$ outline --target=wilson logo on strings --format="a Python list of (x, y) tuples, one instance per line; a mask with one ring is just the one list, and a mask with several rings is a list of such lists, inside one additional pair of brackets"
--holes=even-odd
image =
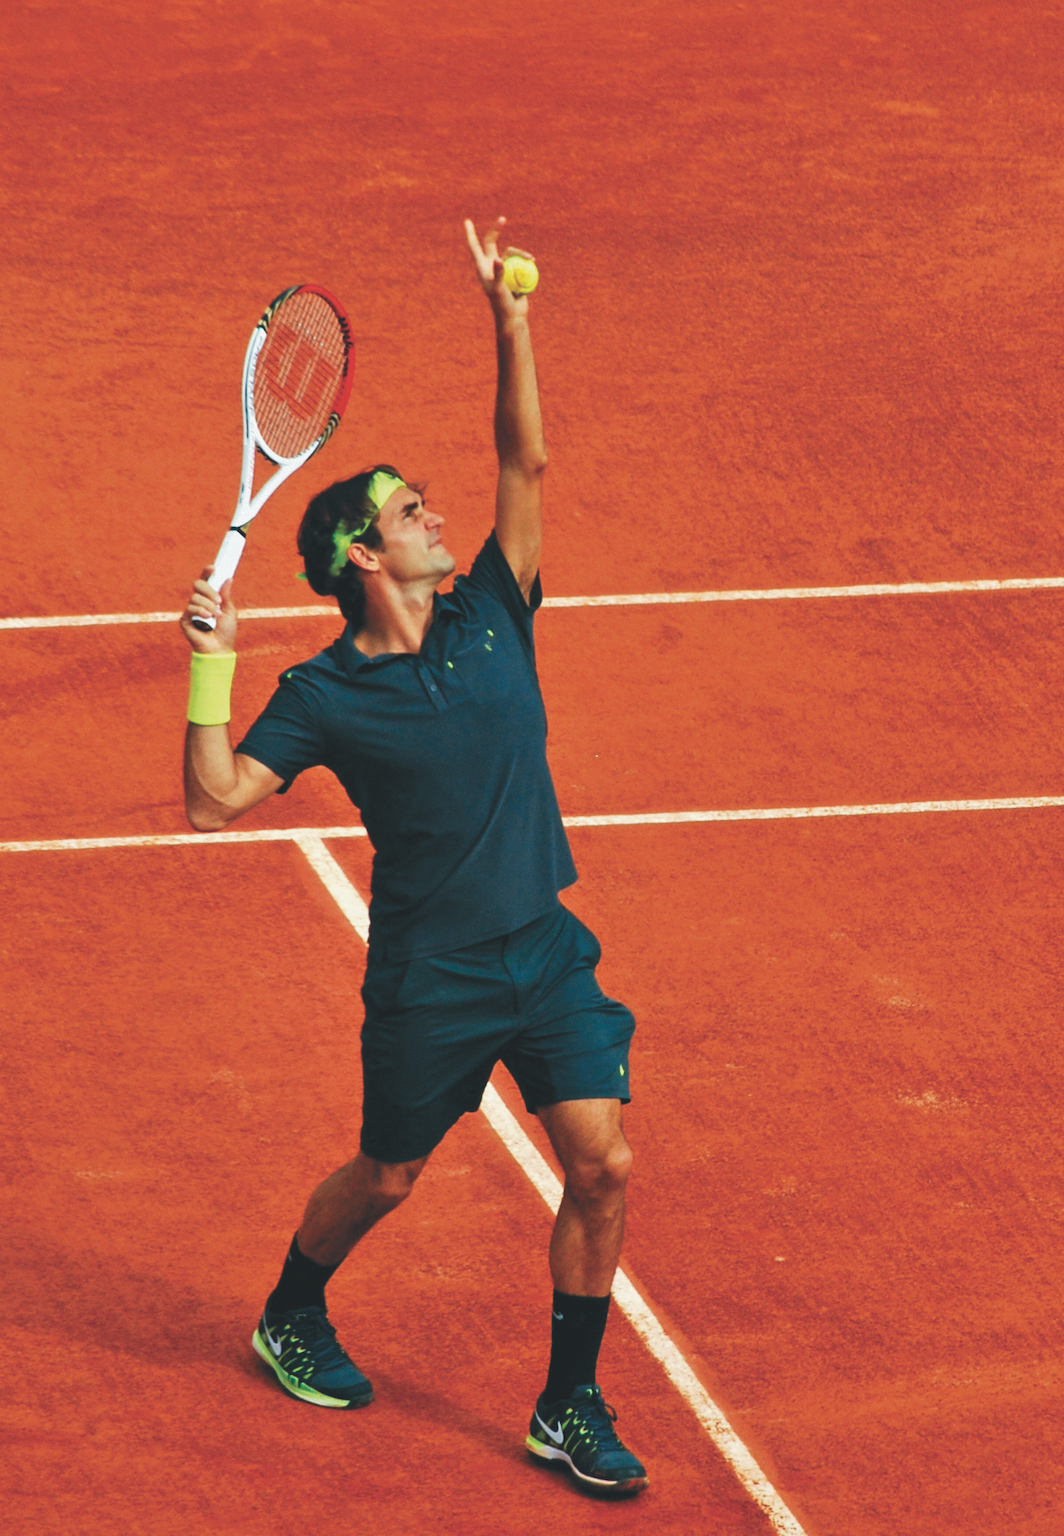
[(308, 419), (319, 409), (327, 390), (335, 385), (338, 375), (337, 369), (291, 327), (281, 322), (270, 333), (262, 361), (268, 392), (303, 419)]

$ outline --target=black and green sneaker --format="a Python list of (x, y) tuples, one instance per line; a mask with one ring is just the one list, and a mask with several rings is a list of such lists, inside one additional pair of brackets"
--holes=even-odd
[(575, 1387), (571, 1397), (551, 1404), (538, 1403), (533, 1413), (526, 1445), (530, 1452), (544, 1460), (565, 1462), (580, 1481), (600, 1488), (621, 1492), (636, 1492), (648, 1486), (648, 1478), (643, 1466), (622, 1444), (614, 1428), (616, 1413), (603, 1399), (600, 1387), (595, 1384)]
[(365, 1406), (373, 1401), (373, 1387), (336, 1340), (336, 1332), (323, 1308), (316, 1306), (273, 1314), (266, 1309), (252, 1339), (253, 1349), (273, 1371), (286, 1392), (302, 1401), (329, 1408), (349, 1409)]

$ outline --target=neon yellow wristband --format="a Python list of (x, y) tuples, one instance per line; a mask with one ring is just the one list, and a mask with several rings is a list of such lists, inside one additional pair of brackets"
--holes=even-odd
[(237, 658), (235, 653), (203, 653), (193, 652), (191, 658), (190, 692), (187, 718), (190, 723), (207, 726), (228, 724), (230, 718), (230, 693)]

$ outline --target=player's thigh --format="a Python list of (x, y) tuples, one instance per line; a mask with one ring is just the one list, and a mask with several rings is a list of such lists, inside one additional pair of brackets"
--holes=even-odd
[(527, 1108), (532, 1113), (547, 1105), (580, 1100), (615, 1099), (627, 1102), (630, 1097), (629, 1047), (636, 1026), (631, 1010), (603, 993), (594, 972), (602, 951), (594, 934), (560, 903), (555, 911), (508, 940), (507, 962), (519, 979), (520, 1020), (501, 1058), (520, 1088)]
[(360, 1039), (364, 1078), (393, 1103), (413, 1108), (427, 1103), (477, 1070), (483, 1060), (497, 1055), (512, 1017), (512, 987), (498, 959), (498, 945), (485, 944), (448, 954), (419, 958), (383, 965), (370, 958), (362, 988), (365, 1016)]
[(564, 1016), (536, 1022), (513, 1037), (501, 1058), (519, 1087), (527, 1109), (535, 1114), (546, 1106), (578, 1101), (609, 1100), (628, 1102), (631, 1096), (630, 1045), (636, 1023), (630, 1011), (622, 1004), (603, 995), (591, 971), (585, 971), (582, 982), (585, 993), (582, 1006)]
[(463, 1115), (477, 1111), (495, 1061), (493, 1056), (484, 1059), (455, 1083), (449, 1083), (433, 1096), (415, 1105), (400, 1103), (391, 1098), (371, 1073), (364, 1074), (363, 1112), (360, 1147), (365, 1158), (386, 1169), (417, 1167), (419, 1172), (430, 1154)]
[(540, 1107), (538, 1115), (567, 1176), (616, 1187), (625, 1184), (631, 1169), (631, 1153), (623, 1131), (623, 1105), (619, 1099), (590, 1099), (561, 1102)]
[(406, 1162), (428, 1155), (461, 1116), (478, 1109), (483, 1090), (506, 1039), (512, 1015), (512, 985), (498, 958), (499, 944), (488, 943), (447, 954), (382, 965), (370, 962), (362, 989), (366, 1010), (362, 1033), (363, 1097), (362, 1153), (382, 1163)]

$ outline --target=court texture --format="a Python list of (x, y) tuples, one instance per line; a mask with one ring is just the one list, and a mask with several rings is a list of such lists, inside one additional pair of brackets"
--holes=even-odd
[[(2, 1505), (5, 1530), (90, 1536), (454, 1531), (474, 1536), (655, 1532), (657, 1536), (1057, 1536), (1064, 1527), (1062, 1309), (1061, 755), (1064, 7), (1025, 0), (470, 1), (14, 0), (3, 12), (4, 208), (2, 762)], [(252, 1356), (249, 1338), (310, 1188), (357, 1144), (359, 1001), (371, 850), (337, 784), (317, 771), (219, 837), (189, 832), (179, 790), (189, 651), (174, 620), (236, 504), (242, 351), (264, 304), (289, 283), (320, 282), (348, 306), (358, 347), (352, 404), (336, 438), (273, 499), (254, 528), (234, 593), (243, 611), (233, 731), (255, 718), (281, 669), (332, 641), (339, 617), (296, 580), (295, 523), (312, 492), (381, 458), (426, 481), (463, 570), (490, 528), (493, 334), (461, 232), (502, 212), (541, 268), (531, 315), (552, 460), (538, 645), (553, 770), (581, 879), (565, 898), (603, 940), (602, 984), (637, 1013), (628, 1132), (636, 1153), (626, 1250), (599, 1376), (653, 1482), (639, 1501), (603, 1503), (526, 1457), (522, 1436), (545, 1369), (550, 1288), (545, 1256), (558, 1168), (504, 1074), (435, 1155), (411, 1201), (374, 1233), (330, 1286), (331, 1315), (379, 1394), (360, 1414), (317, 1413), (282, 1396)]]

